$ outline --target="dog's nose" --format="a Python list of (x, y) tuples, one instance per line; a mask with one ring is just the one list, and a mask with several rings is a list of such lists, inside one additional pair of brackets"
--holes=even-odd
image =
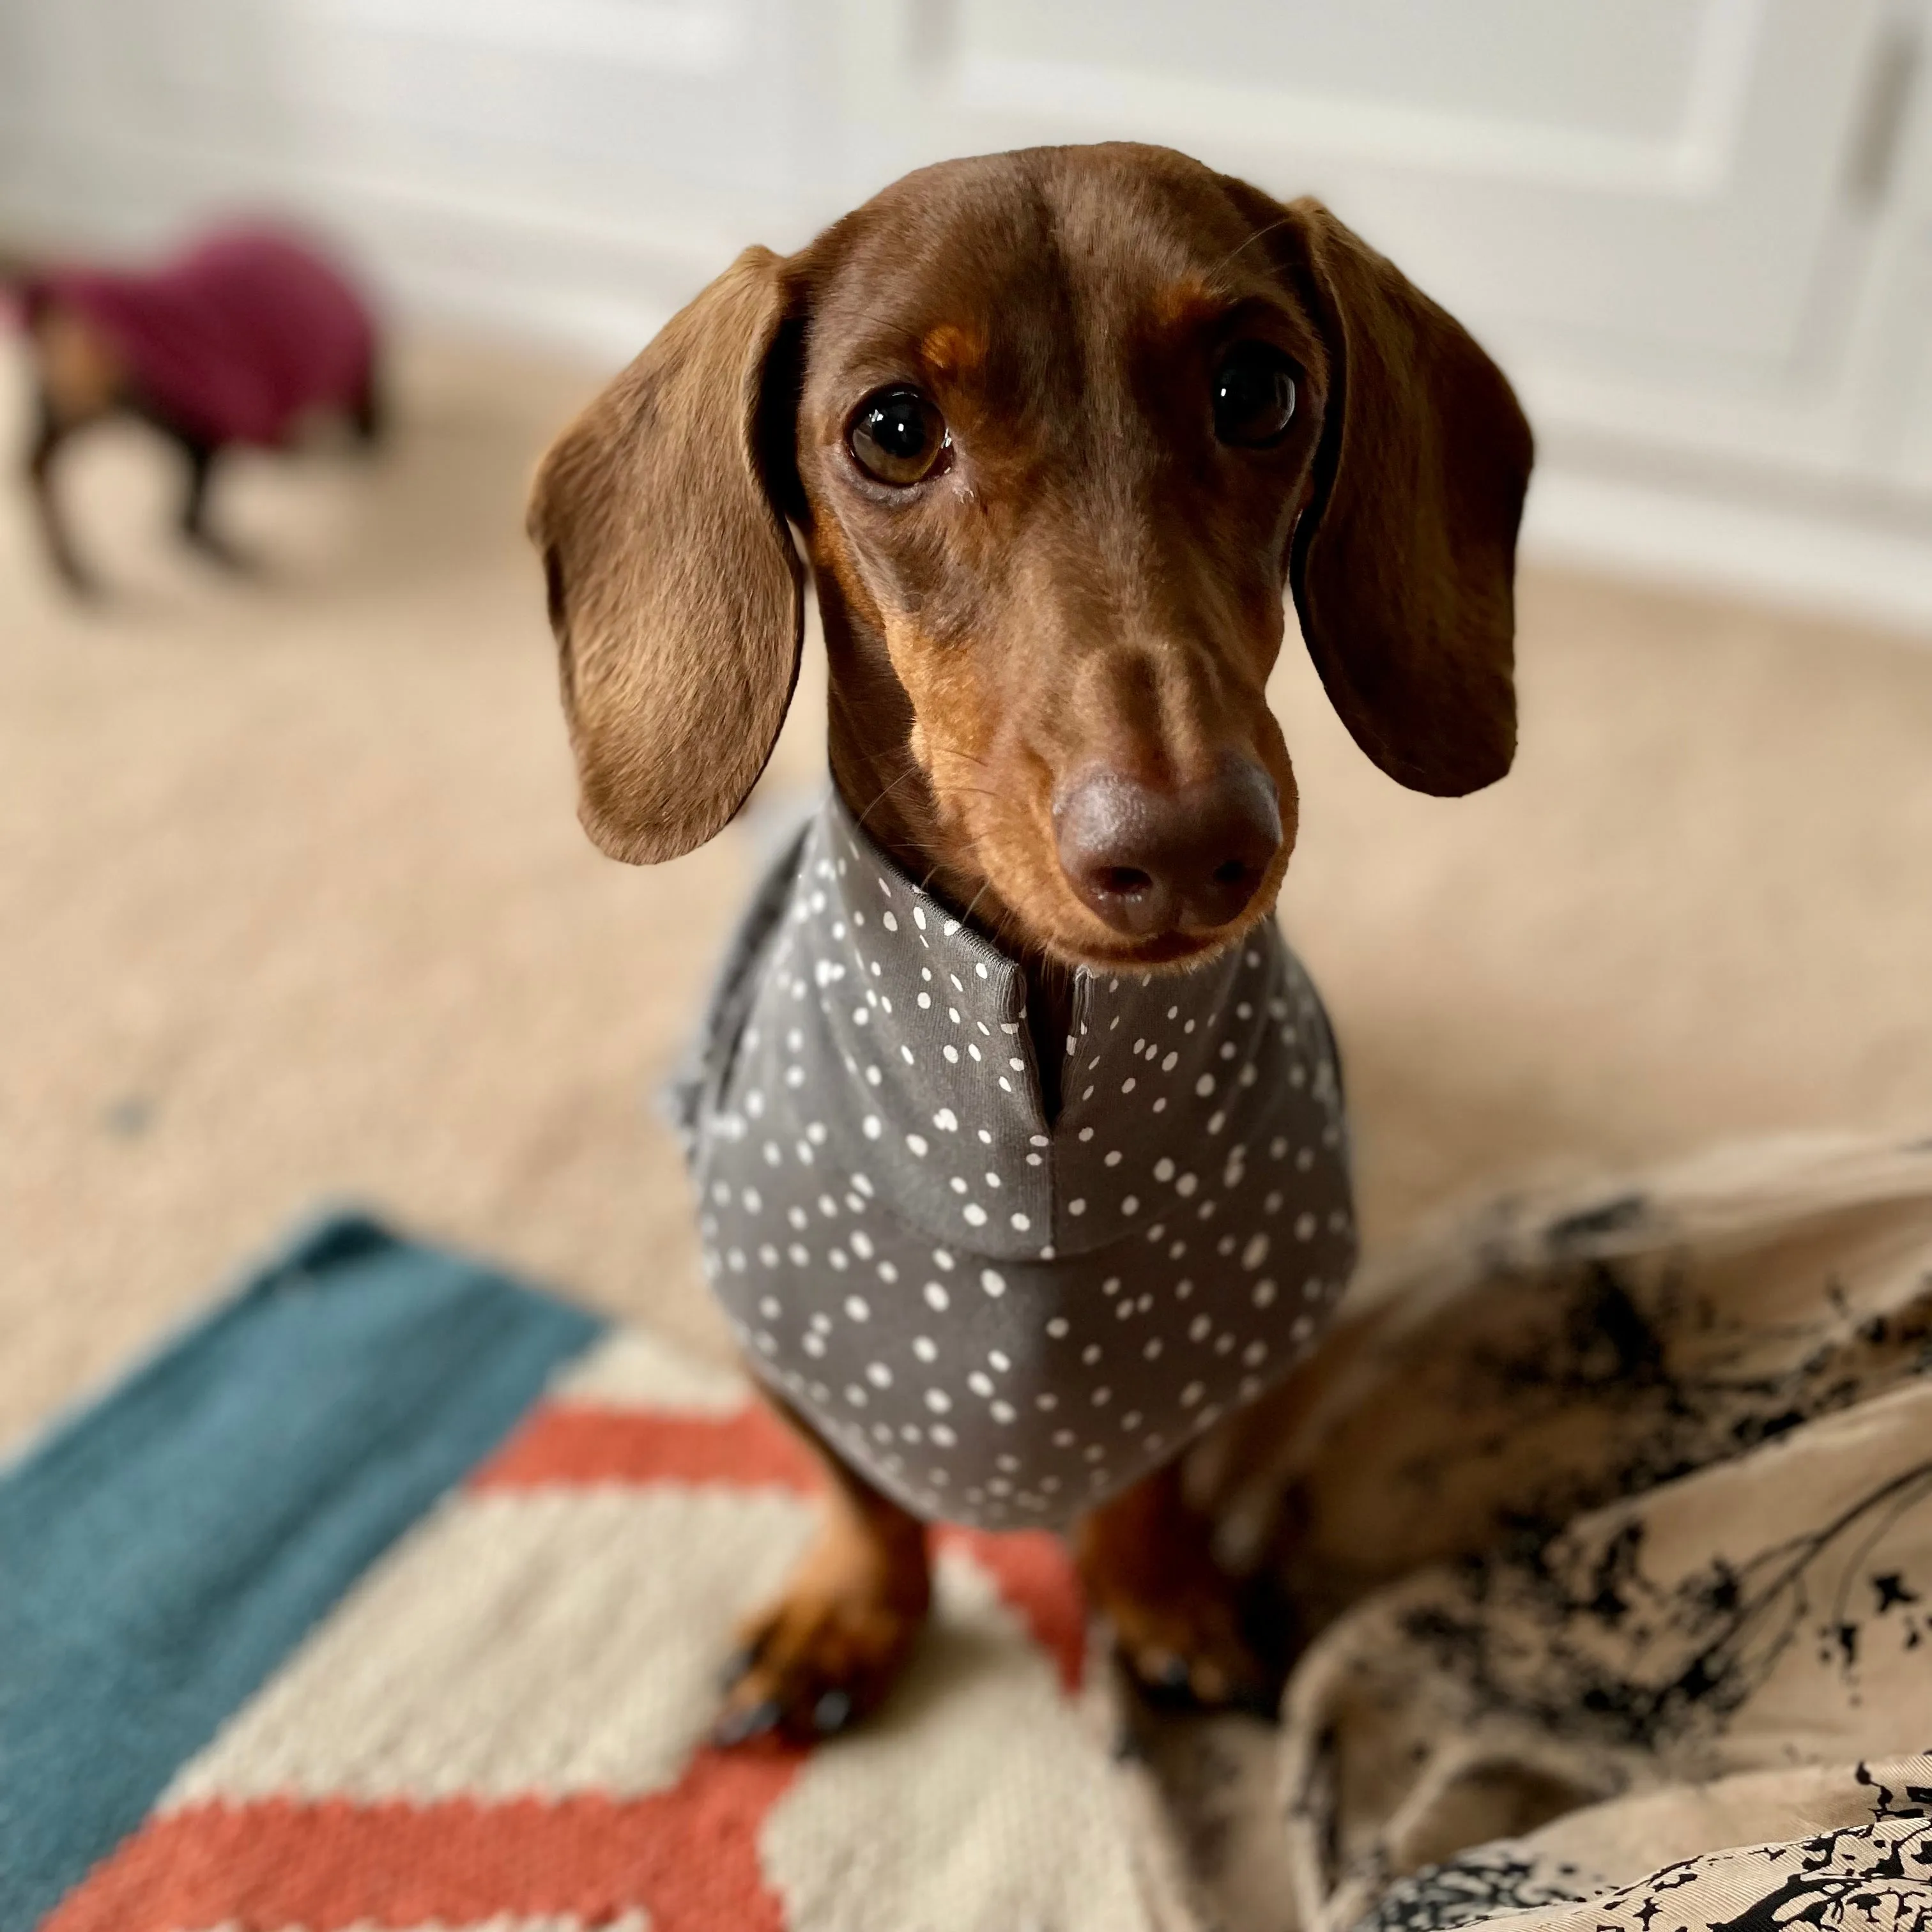
[(1064, 874), (1083, 902), (1112, 928), (1137, 938), (1213, 929), (1234, 920), (1246, 909), (1276, 857), (1282, 838), (1279, 798), (1274, 782), (1257, 764), (1244, 759), (1228, 761), (1213, 778), (1173, 790), (1158, 790), (1104, 769), (1080, 777), (1054, 802), (1058, 854)]

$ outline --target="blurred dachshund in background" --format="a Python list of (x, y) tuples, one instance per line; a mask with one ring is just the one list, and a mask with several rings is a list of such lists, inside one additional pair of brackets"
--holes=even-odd
[(24, 468), (51, 562), (76, 591), (93, 587), (62, 516), (53, 476), (56, 454), (75, 432), (113, 416), (133, 416), (160, 430), (187, 458), (188, 478), (178, 526), (191, 543), (224, 562), (236, 560), (208, 522), (208, 488), (218, 457), (232, 445), (283, 448), (313, 416), (339, 416), (368, 444), (381, 430), (377, 333), (368, 302), (341, 270), (307, 244), (271, 226), (250, 226), (213, 232), (154, 269), (136, 271), (76, 266), (9, 264), (0, 272), (11, 285), (26, 338), (36, 396)]

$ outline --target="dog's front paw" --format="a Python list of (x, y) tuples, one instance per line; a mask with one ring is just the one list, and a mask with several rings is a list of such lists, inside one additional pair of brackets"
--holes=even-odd
[(1079, 1565), (1090, 1604), (1111, 1626), (1118, 1655), (1139, 1685), (1156, 1702), (1214, 1708), (1239, 1708), (1271, 1717), (1278, 1702), (1282, 1674), (1251, 1639), (1244, 1586), (1220, 1568), (1213, 1556), (1209, 1527), (1184, 1502), (1174, 1471), (1161, 1471), (1084, 1521), (1077, 1541)]
[(1149, 1594), (1138, 1590), (1106, 1589), (1090, 1579), (1089, 1592), (1112, 1629), (1118, 1654), (1142, 1688), (1156, 1702), (1213, 1709), (1238, 1709), (1272, 1717), (1279, 1700), (1280, 1676), (1264, 1664), (1246, 1637), (1236, 1585), (1218, 1574), (1212, 1581)]
[(728, 1747), (774, 1733), (794, 1742), (809, 1742), (835, 1735), (877, 1707), (890, 1692), (920, 1635), (929, 1608), (930, 1586), (922, 1538), (894, 1545), (860, 1543), (829, 1526), (778, 1600), (746, 1628), (742, 1648), (730, 1667), (724, 1706), (713, 1729), (713, 1742)]

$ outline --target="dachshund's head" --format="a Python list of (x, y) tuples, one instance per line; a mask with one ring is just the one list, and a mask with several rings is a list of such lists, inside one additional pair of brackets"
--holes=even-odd
[(715, 835), (749, 792), (776, 738), (797, 670), (804, 582), (788, 524), (801, 532), (823, 613), (830, 664), (833, 772), (851, 807), (883, 842), (1007, 943), (1070, 962), (1144, 966), (1188, 962), (1228, 941), (1271, 909), (1295, 836), (1296, 785), (1264, 688), (1283, 638), (1286, 587), (1331, 700), (1360, 746), (1401, 783), (1438, 794), (1472, 791), (1506, 772), (1514, 748), (1512, 572), (1531, 437), (1507, 382), (1461, 328), (1316, 202), (1282, 203), (1168, 150), (1114, 143), (957, 160), (908, 176), (788, 259), (750, 250), (674, 320), (554, 446), (538, 474), (530, 522), (545, 563), (587, 828), (606, 851), (636, 862), (674, 856)]

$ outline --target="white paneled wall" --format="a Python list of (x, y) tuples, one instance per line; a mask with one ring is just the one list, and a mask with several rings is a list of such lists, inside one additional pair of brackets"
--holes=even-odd
[(746, 240), (788, 247), (904, 169), (952, 152), (1120, 135), (1170, 142), (1284, 194), (1316, 191), (1477, 330), (1516, 376), (1540, 430), (1546, 459), (1531, 511), (1533, 541), (1562, 550), (1864, 610), (1932, 629), (1932, 118), (1921, 60), (1929, 0), (0, 0), (0, 222), (24, 234), (140, 246), (214, 206), (291, 202), (344, 234), (406, 307), (625, 354)]
[(16, 226), (116, 243), (154, 239), (212, 207), (294, 204), (344, 234), (406, 304), (582, 342), (606, 353), (635, 343), (749, 236), (776, 225), (802, 236), (824, 201), (806, 186), (818, 123), (808, 76), (823, 64), (821, 44), (788, 0), (0, 0), (17, 58), (0, 70), (0, 122), (17, 155), (0, 190)]

